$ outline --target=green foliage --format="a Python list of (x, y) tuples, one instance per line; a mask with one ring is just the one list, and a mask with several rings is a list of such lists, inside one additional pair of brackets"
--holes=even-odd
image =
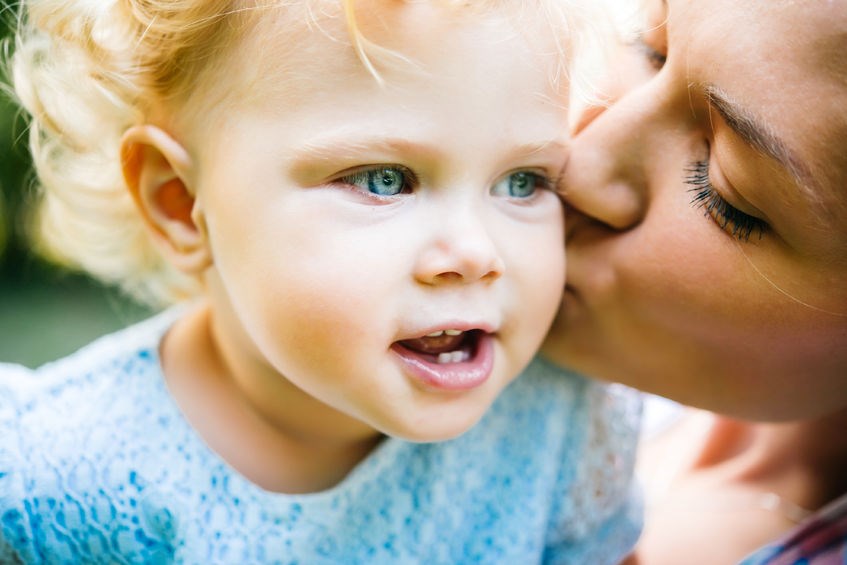
[[(21, 222), (23, 206), (27, 200), (28, 180), (30, 176), (30, 164), (26, 147), (26, 135), (25, 126), (18, 110), (6, 94), (4, 90), (0, 90), (0, 263), (4, 255), (3, 251), (15, 248), (24, 249), (26, 245), (21, 235), (21, 230), (17, 229)], [(4, 1), (0, 3), (0, 42), (7, 44), (15, 17), (12, 2)]]

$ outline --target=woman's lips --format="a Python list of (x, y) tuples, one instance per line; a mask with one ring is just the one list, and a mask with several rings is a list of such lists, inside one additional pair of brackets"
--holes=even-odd
[(421, 347), (419, 340), (407, 340), (394, 343), (391, 348), (403, 365), (406, 373), (427, 388), (446, 391), (462, 391), (478, 387), (489, 378), (493, 369), (494, 355), (494, 339), (493, 334), (480, 331), (465, 332), (461, 340), (452, 340), (448, 347), (445, 339), (444, 347)]

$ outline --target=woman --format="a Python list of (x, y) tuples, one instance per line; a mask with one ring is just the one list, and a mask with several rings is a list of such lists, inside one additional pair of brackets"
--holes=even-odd
[(645, 461), (661, 468), (662, 501), (648, 500), (647, 527), (636, 558), (643, 563), (735, 563), (755, 552), (746, 563), (763, 563), (783, 549), (761, 548), (818, 516), (829, 523), (806, 541), (806, 554), (823, 559), (844, 551), (847, 523), (847, 145), (847, 2), (817, 0), (738, 2), (731, 0), (649, 0), (649, 22), (625, 61), (610, 106), (585, 112), (563, 182), (570, 209), (567, 221), (568, 284), (562, 311), (545, 347), (547, 356), (592, 376), (623, 383), (722, 415), (705, 418), (701, 415), (675, 430), (683, 436), (663, 438), (671, 447)]

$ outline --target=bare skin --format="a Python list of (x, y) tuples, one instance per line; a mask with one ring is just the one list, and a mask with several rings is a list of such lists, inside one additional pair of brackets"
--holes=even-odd
[(631, 562), (657, 565), (678, 563), (682, 554), (708, 556), (708, 563), (736, 563), (754, 550), (778, 538), (820, 508), (847, 490), (843, 469), (847, 468), (847, 450), (842, 442), (821, 440), (843, 436), (844, 414), (840, 413), (814, 422), (756, 423), (722, 417), (709, 412), (689, 409), (678, 424), (645, 444), (639, 454), (639, 475), (643, 477), (647, 506), (645, 531)]

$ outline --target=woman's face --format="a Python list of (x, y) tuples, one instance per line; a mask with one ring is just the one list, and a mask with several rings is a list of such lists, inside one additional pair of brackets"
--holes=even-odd
[[(564, 181), (569, 210), (567, 230), (568, 285), (561, 313), (544, 348), (548, 356), (588, 374), (668, 396), (682, 402), (741, 417), (774, 420), (813, 417), (847, 406), (847, 56), (847, 3), (821, 0), (776, 0), (738, 3), (734, 0), (653, 0), (642, 45), (627, 48), (625, 87), (610, 108), (586, 118), (574, 142)], [(642, 70), (633, 74), (633, 56)]]

